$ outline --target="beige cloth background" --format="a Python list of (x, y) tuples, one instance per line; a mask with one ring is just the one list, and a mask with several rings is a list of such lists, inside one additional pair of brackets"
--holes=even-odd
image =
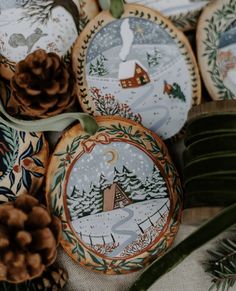
[[(149, 291), (207, 291), (211, 285), (211, 279), (207, 273), (205, 273), (201, 263), (207, 256), (206, 250), (211, 248), (219, 238), (208, 243), (193, 253), (173, 270), (164, 276), (149, 288)], [(95, 273), (81, 267), (75, 262), (60, 248), (58, 262), (62, 266), (68, 270), (70, 278), (68, 283), (63, 291), (127, 291), (137, 277), (142, 273), (138, 272), (127, 275), (112, 276)], [(175, 241), (175, 245), (177, 243), (197, 228), (195, 226), (181, 225), (179, 232)], [(236, 291), (236, 286), (229, 290), (232, 291)]]

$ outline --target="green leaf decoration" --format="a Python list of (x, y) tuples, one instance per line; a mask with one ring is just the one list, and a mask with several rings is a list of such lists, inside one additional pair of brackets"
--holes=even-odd
[(235, 285), (236, 279), (236, 239), (235, 235), (236, 231), (234, 228), (233, 232), (234, 236), (231, 238), (224, 239), (218, 243), (216, 249), (208, 251), (210, 255), (210, 259), (202, 264), (204, 264), (206, 268), (206, 271), (211, 275), (212, 279), (212, 285), (209, 290), (217, 290), (221, 291), (228, 290)]
[(234, 21), (235, 19), (236, 4), (235, 0), (230, 0), (227, 5), (223, 5), (220, 9), (216, 10), (212, 17), (206, 20), (206, 25), (205, 30), (207, 35), (205, 41), (203, 42), (205, 46), (205, 51), (203, 57), (207, 58), (208, 69), (208, 73), (210, 74), (212, 81), (217, 89), (217, 92), (219, 96), (219, 99), (223, 100), (227, 100), (234, 99), (234, 94), (228, 89), (227, 89), (223, 83), (222, 78), (217, 60), (218, 50), (218, 46), (221, 34), (223, 32), (227, 29), (227, 24)]
[(228, 228), (236, 223), (235, 213), (236, 211), (236, 203), (225, 209), (203, 225), (193, 233), (159, 259), (154, 261), (142, 274), (135, 283), (131, 286), (130, 291), (136, 291), (147, 290), (155, 281), (178, 265), (180, 263), (195, 250), (224, 231)]
[(199, 10), (190, 11), (187, 13), (180, 13), (176, 15), (170, 15), (169, 18), (174, 24), (175, 26), (181, 30), (185, 30), (195, 28), (200, 14), (202, 9), (197, 9)]
[(120, 18), (124, 11), (124, 4), (123, 0), (110, 0), (111, 4), (110, 2), (110, 12), (114, 18)]
[(4, 156), (2, 158), (3, 163), (7, 166), (7, 171), (1, 176), (0, 180), (4, 177), (9, 173), (11, 173), (11, 171), (13, 167), (18, 155), (19, 145), (19, 141), (18, 132), (15, 130), (0, 122), (0, 130), (4, 139), (7, 143), (7, 147), (9, 147), (9, 150), (5, 152)]

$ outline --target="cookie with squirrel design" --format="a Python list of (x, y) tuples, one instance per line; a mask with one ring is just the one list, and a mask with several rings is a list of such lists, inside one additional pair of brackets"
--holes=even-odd
[(98, 13), (98, 7), (95, 0), (86, 1), (82, 0), (70, 0), (66, 1), (62, 0), (45, 1), (27, 0), (18, 1), (16, 0), (1, 1), (0, 6), (1, 13), (0, 16), (0, 51), (1, 55), (0, 70), (0, 75), (7, 79), (11, 78), (15, 69), (15, 64), (26, 57), (30, 53), (39, 48), (41, 48), (49, 52), (55, 52), (69, 61), (71, 47), (74, 42), (88, 21)]

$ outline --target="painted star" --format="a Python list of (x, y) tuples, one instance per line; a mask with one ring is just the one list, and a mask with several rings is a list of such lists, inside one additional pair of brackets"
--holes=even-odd
[(135, 32), (139, 34), (143, 37), (144, 37), (144, 30), (140, 25), (136, 25)]

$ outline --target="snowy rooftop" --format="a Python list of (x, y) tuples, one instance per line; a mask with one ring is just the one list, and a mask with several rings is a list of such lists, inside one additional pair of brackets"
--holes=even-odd
[(147, 72), (149, 71), (137, 60), (128, 60), (130, 61), (121, 62), (119, 66), (119, 72), (118, 76), (119, 80), (121, 80), (131, 78), (134, 76), (135, 72), (135, 67), (137, 63), (141, 68)]

